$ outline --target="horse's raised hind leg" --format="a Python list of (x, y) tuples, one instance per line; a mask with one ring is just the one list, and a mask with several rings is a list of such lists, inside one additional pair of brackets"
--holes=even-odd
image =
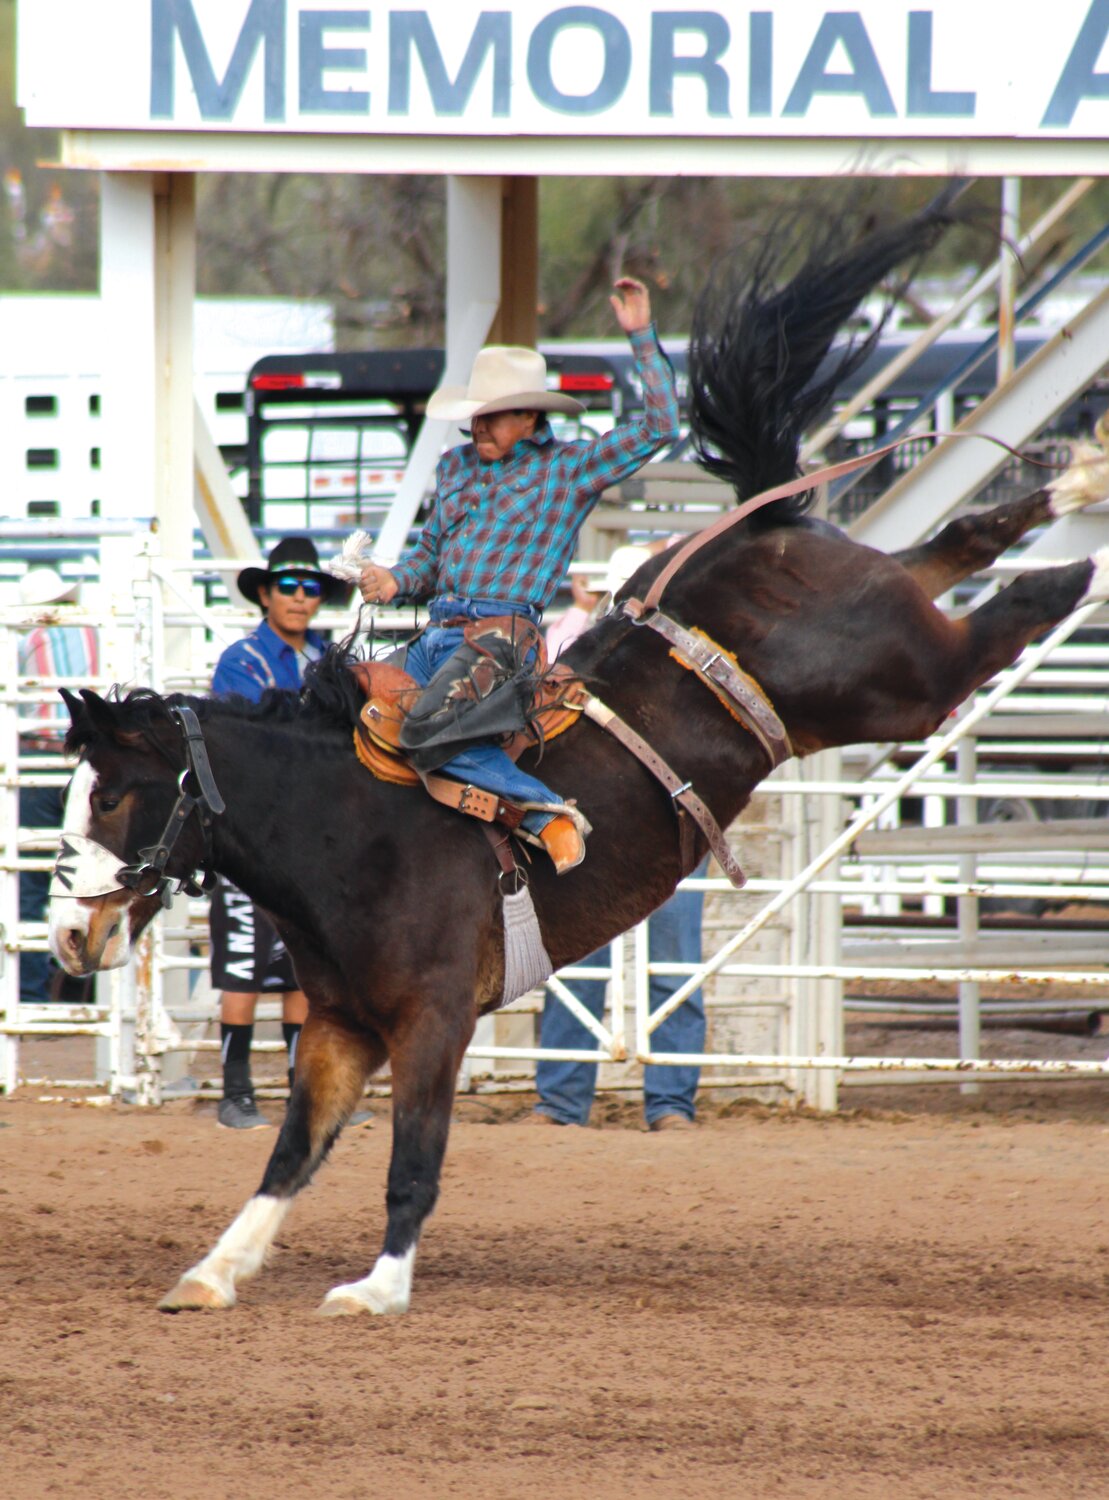
[(1080, 607), (1109, 599), (1109, 546), (1086, 560), (1019, 575), (1005, 588), (955, 624), (957, 648), (942, 671), (953, 708), (1000, 671), (1012, 664), (1023, 648)]
[(992, 564), (1001, 554), (1032, 529), (1106, 498), (1105, 456), (1093, 445), (1080, 445), (1065, 473), (1050, 485), (1026, 497), (982, 512), (961, 516), (946, 525), (932, 540), (893, 555), (929, 597), (935, 600), (955, 584)]
[(285, 1119), (258, 1192), (251, 1198), (208, 1255), (186, 1272), (158, 1306), (165, 1312), (233, 1307), (238, 1284), (259, 1271), (297, 1192), (309, 1182), (362, 1095), (367, 1078), (384, 1062), (385, 1050), (383, 1044), (311, 1015), (304, 1027), (298, 1044), (296, 1078)]
[(416, 1249), (422, 1226), (437, 1200), (458, 1070), (474, 1026), (473, 1010), (460, 1001), (459, 1022), (453, 1025), (443, 1011), (422, 1010), (420, 1020), (390, 1047), (393, 1100), (393, 1143), (386, 1194), (387, 1226), (383, 1249), (368, 1277), (331, 1289), (318, 1311), (327, 1317), (361, 1313), (392, 1314), (405, 1312), (409, 1306)]
[(1046, 523), (1055, 517), (1050, 493), (1045, 489), (1023, 498), (979, 513), (960, 516), (946, 525), (930, 540), (918, 546), (892, 554), (911, 575), (928, 597), (934, 600), (962, 580), (987, 567), (1032, 528)]

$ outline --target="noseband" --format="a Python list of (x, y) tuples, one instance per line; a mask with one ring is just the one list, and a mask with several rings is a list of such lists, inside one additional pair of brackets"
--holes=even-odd
[[(193, 710), (185, 705), (167, 709), (182, 733), (185, 767), (177, 777), (178, 796), (157, 844), (139, 850), (136, 862), (120, 866), (118, 857), (94, 840), (63, 832), (51, 886), (51, 895), (92, 898), (124, 887), (143, 897), (157, 896), (168, 909), (176, 892), (197, 896), (213, 889), (216, 877), (210, 868), (212, 820), (226, 809), (214, 779), (201, 727)], [(198, 817), (203, 838), (203, 859), (199, 862), (200, 878), (195, 868), (183, 877), (166, 876), (165, 868), (180, 835), (193, 812)], [(156, 741), (152, 741), (162, 754), (166, 753)]]

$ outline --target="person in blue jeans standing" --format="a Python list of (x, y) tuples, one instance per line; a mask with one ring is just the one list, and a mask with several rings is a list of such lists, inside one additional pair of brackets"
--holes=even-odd
[[(531, 1119), (535, 1123), (587, 1125), (596, 1087), (597, 1064), (547, 1060), (537, 1063), (536, 1084), (539, 1100)], [(680, 889), (648, 919), (649, 962), (700, 964), (704, 892)], [(583, 580), (573, 591), (574, 605), (547, 633), (548, 652), (552, 660), (590, 625), (596, 602), (605, 594), (614, 595), (655, 549), (633, 544), (617, 547), (601, 577)], [(693, 1127), (700, 1068), (692, 1066), (647, 1065), (644, 1075), (644, 1102), (647, 1125), (653, 1131)], [(703, 1053), (706, 1030), (703, 994), (699, 986), (651, 1036), (651, 1051)], [(540, 1046), (552, 1049), (593, 1049), (596, 1040), (555, 996), (547, 995), (542, 1016)], [(606, 980), (574, 980), (567, 987), (593, 1016), (600, 1019), (604, 1009)], [(686, 981), (683, 975), (650, 975), (649, 1006), (653, 1013)], [(604, 967), (610, 963), (610, 949), (606, 946), (582, 960), (582, 967)], [(707, 856), (693, 875), (703, 877), (708, 865)]]
[[(587, 1125), (595, 1091), (598, 1065), (592, 1063), (542, 1060), (536, 1066), (536, 1086), (539, 1097), (534, 1119), (559, 1125)], [(680, 889), (648, 919), (649, 957), (652, 963), (700, 964), (703, 892)], [(646, 1122), (652, 1131), (693, 1127), (700, 1068), (693, 1066), (648, 1065), (644, 1071), (644, 1106)], [(706, 1029), (703, 993), (699, 986), (651, 1036), (651, 1051), (703, 1053)], [(542, 1016), (540, 1046), (553, 1049), (592, 1049), (596, 1040), (554, 995), (547, 995)], [(568, 988), (591, 1014), (599, 1019), (604, 1011), (606, 980), (595, 979), (568, 981)], [(653, 1013), (686, 981), (683, 975), (650, 975), (648, 1004)], [(606, 946), (582, 960), (582, 966), (608, 966), (611, 952)], [(705, 874), (707, 858), (694, 873), (698, 878)]]

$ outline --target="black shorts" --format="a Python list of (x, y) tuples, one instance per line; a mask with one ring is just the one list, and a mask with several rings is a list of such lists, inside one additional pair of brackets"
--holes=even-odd
[(246, 895), (221, 878), (211, 897), (210, 922), (211, 949), (210, 966), (212, 986), (217, 989), (245, 993), (281, 993), (299, 988), (289, 954), (271, 923)]

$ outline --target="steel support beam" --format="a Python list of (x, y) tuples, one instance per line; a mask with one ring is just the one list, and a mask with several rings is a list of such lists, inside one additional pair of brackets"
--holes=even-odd
[[(956, 428), (957, 433), (990, 435), (1018, 448), (1036, 435), (1073, 397), (1090, 386), (1106, 364), (1109, 347), (1109, 290), (1107, 286), (1094, 301), (1017, 370), (1014, 376), (973, 411)], [(1009, 463), (1009, 455), (995, 445), (958, 437), (940, 444), (868, 509), (849, 530), (853, 539), (889, 553), (919, 543)]]

